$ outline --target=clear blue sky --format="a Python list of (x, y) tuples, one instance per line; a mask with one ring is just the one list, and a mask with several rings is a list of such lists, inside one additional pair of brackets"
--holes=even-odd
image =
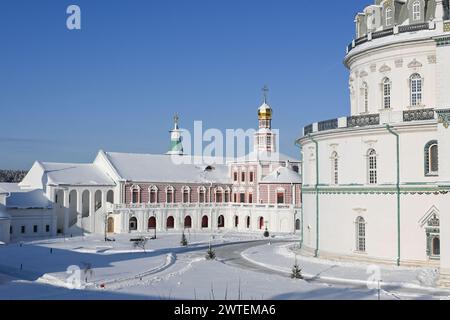
[[(169, 144), (168, 130), (172, 127), (171, 119), (174, 112), (180, 112), (182, 128), (192, 129), (194, 120), (203, 120), (206, 128), (249, 128), (257, 126), (256, 110), (261, 103), (261, 88), (265, 83), (270, 87), (269, 100), (275, 112), (274, 127), (281, 130), (281, 151), (299, 157), (294, 141), (299, 135), (303, 126), (313, 122), (349, 114), (348, 75), (342, 63), (346, 47), (354, 35), (354, 14), (372, 1), (236, 0), (1, 0), (0, 9), (0, 168), (28, 169), (35, 160), (66, 162), (91, 162), (100, 148), (109, 151), (165, 153)], [(69, 31), (66, 27), (66, 7), (71, 4), (80, 5), (82, 12), (82, 31)]]

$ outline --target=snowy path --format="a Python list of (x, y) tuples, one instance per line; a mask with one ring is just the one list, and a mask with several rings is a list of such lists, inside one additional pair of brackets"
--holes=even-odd
[[(368, 281), (371, 275), (368, 271), (369, 266), (353, 263), (341, 263), (323, 260), (307, 257), (297, 256), (297, 260), (298, 264), (302, 270), (304, 278), (310, 283), (324, 283), (338, 286), (358, 289), (367, 288)], [(225, 252), (234, 264), (249, 268), (256, 271), (267, 273), (274, 273), (285, 276), (290, 276), (292, 267), (295, 261), (295, 255), (290, 249), (294, 243), (276, 242), (270, 245), (240, 246), (235, 247), (234, 255), (230, 256), (229, 250)], [(382, 289), (398, 298), (405, 297), (417, 297), (427, 298), (432, 296), (436, 298), (448, 298), (450, 295), (450, 291), (427, 286), (430, 279), (426, 279), (430, 274), (430, 270), (425, 269), (401, 268), (385, 266), (379, 269), (382, 282)], [(236, 255), (240, 251), (240, 258)], [(371, 265), (369, 271), (374, 269)]]

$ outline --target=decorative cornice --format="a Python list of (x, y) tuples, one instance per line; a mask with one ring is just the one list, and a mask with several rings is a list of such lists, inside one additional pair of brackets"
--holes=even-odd
[(408, 68), (419, 68), (423, 66), (422, 63), (421, 63), (415, 59), (413, 61), (408, 64)]
[(388, 65), (384, 64), (379, 70), (379, 72), (384, 73), (391, 71), (391, 69)]
[(361, 71), (359, 75), (361, 78), (364, 77), (368, 76), (368, 73), (364, 70), (362, 71)]
[(436, 110), (436, 112), (438, 116), (438, 122), (442, 124), (447, 129), (449, 128), (450, 124), (450, 109), (443, 109), (439, 110)]

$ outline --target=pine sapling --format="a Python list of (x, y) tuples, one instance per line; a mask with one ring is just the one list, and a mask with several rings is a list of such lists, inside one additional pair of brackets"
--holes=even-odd
[(185, 247), (188, 246), (188, 241), (186, 237), (184, 232), (183, 231), (181, 239), (180, 244)]
[(215, 260), (216, 256), (216, 254), (211, 245), (210, 243), (209, 246), (206, 257), (207, 260)]
[(303, 279), (302, 273), (302, 269), (299, 266), (297, 260), (297, 256), (295, 259), (294, 267), (293, 265), (291, 276), (292, 279)]

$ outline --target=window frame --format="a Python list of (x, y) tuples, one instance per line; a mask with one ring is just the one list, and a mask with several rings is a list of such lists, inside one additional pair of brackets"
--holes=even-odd
[(367, 164), (368, 184), (370, 185), (374, 185), (378, 184), (378, 156), (375, 149), (369, 149), (367, 153)]
[(410, 76), (410, 101), (411, 107), (417, 107), (422, 106), (423, 96), (423, 82), (424, 82), (422, 77), (419, 73), (415, 73)]
[(339, 183), (339, 160), (338, 153), (335, 151), (334, 151), (331, 156), (331, 184), (334, 185), (338, 185)]
[[(433, 140), (428, 142), (425, 146), (424, 151), (424, 160), (425, 176), (438, 176), (439, 174), (439, 147), (438, 142), (437, 140)], [(434, 156), (432, 153), (432, 148), (436, 146), (436, 153), (435, 155), (437, 158), (435, 162), (433, 160)], [(433, 170), (432, 171), (434, 163), (437, 167), (437, 170)]]
[(383, 109), (391, 109), (391, 101), (392, 87), (392, 83), (390, 79), (386, 77), (386, 78), (383, 79), (382, 86), (382, 99)]
[(366, 239), (367, 233), (366, 220), (362, 217), (360, 216), (356, 218), (355, 225), (356, 245), (356, 252), (359, 253), (366, 253), (367, 251), (367, 244)]
[(422, 7), (420, 1), (416, 0), (418, 1), (414, 1), (412, 5), (412, 15), (413, 21), (420, 21), (422, 16)]

